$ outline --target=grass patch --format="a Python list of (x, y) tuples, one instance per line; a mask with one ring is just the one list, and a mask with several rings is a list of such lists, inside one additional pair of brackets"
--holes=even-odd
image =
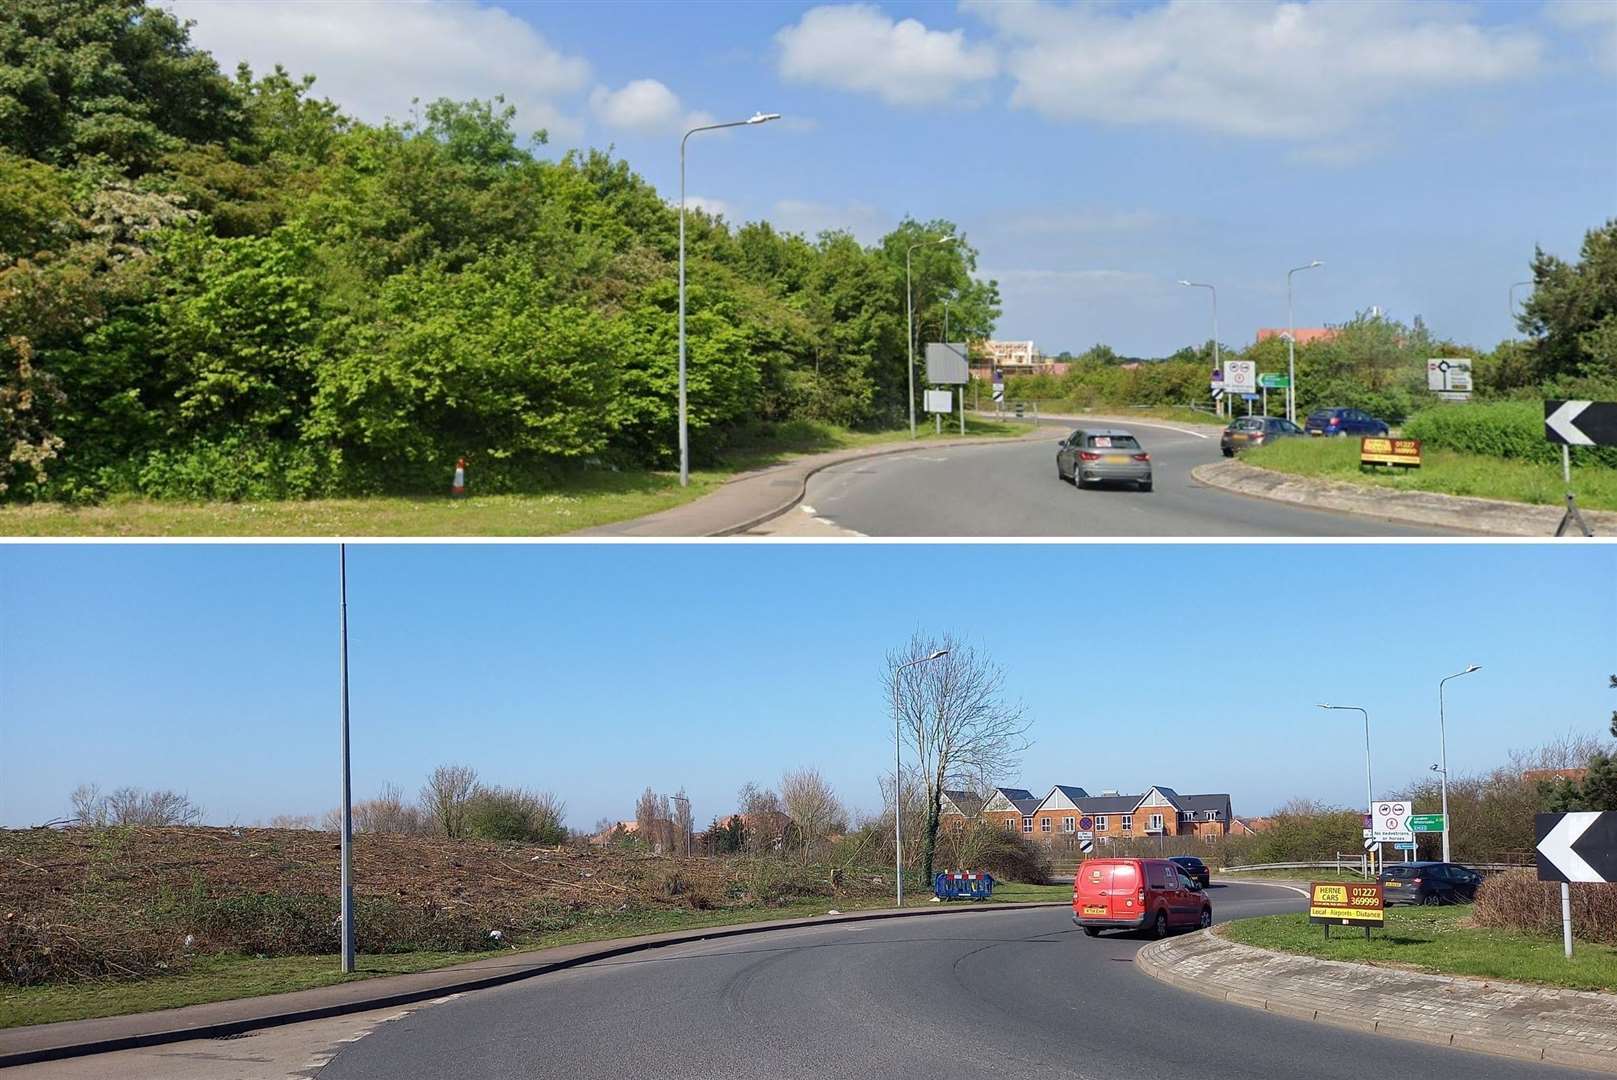
[[(796, 422), (752, 431), (728, 447), (717, 466), (692, 471), (688, 488), (679, 486), (677, 471), (626, 471), (592, 470), (570, 477), (546, 492), (451, 499), (447, 496), (393, 496), (295, 501), (193, 503), (117, 497), (97, 506), (74, 507), (52, 504), (0, 507), (0, 535), (49, 536), (552, 536), (630, 519), (676, 507), (709, 493), (738, 474), (810, 454), (909, 441), (908, 428), (861, 433), (829, 425)], [(1026, 434), (1031, 425), (970, 418), (967, 437), (1000, 438)], [(928, 423), (918, 428), (922, 442), (937, 439)], [(942, 438), (960, 438), (958, 428), (946, 425)]]
[[(1289, 438), (1240, 454), (1241, 459), (1253, 465), (1295, 475), (1315, 476), (1377, 488), (1491, 498), (1537, 505), (1562, 505), (1565, 489), (1558, 464), (1543, 464), (1442, 450), (1426, 449), (1419, 469), (1360, 471), (1358, 439), (1351, 438), (1317, 439)], [(1573, 470), (1573, 490), (1580, 506), (1590, 509), (1617, 510), (1617, 470), (1598, 467), (1578, 467)]]
[(1038, 902), (1061, 901), (1070, 902), (1073, 895), (1073, 886), (1067, 884), (1045, 885), (1041, 884), (1005, 883), (995, 881), (991, 899), (996, 902)]
[(1439, 973), (1503, 979), (1575, 989), (1617, 991), (1617, 947), (1578, 942), (1571, 962), (1564, 959), (1560, 938), (1472, 927), (1470, 904), (1436, 908), (1390, 908), (1385, 927), (1366, 941), (1359, 930), (1341, 927), (1327, 942), (1322, 926), (1310, 924), (1304, 912), (1244, 919), (1220, 926), (1216, 931), (1230, 940), (1254, 946), (1315, 957)]
[[(816, 900), (779, 906), (759, 906), (718, 910), (650, 909), (587, 917), (574, 926), (536, 938), (520, 949), (480, 953), (452, 952), (413, 952), (358, 956), (355, 974), (343, 975), (337, 955), (307, 955), (268, 957), (222, 954), (197, 957), (184, 972), (139, 980), (59, 984), (0, 990), (0, 1028), (111, 1016), (314, 988), (382, 976), (433, 970), (498, 955), (506, 955), (583, 942), (753, 922), (796, 919), (822, 915), (832, 908), (843, 912), (890, 907), (891, 900)], [(1037, 892), (1050, 886), (996, 885), (994, 900), (1002, 903), (1048, 898)], [(905, 907), (933, 907), (929, 894), (908, 897)]]
[(1276, 869), (1229, 871), (1214, 868), (1213, 875), (1215, 881), (1221, 878), (1230, 879), (1248, 878), (1255, 879), (1269, 879), (1296, 882), (1318, 880), (1363, 880), (1359, 874), (1345, 869), (1339, 872), (1333, 868), (1314, 868), (1310, 869)]

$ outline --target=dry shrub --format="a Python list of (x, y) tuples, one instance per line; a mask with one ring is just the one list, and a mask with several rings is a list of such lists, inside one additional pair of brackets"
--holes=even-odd
[[(1561, 926), (1560, 892), (1558, 883), (1538, 881), (1533, 871), (1521, 870), (1489, 876), (1477, 892), (1473, 919), (1480, 926), (1534, 933), (1559, 934)], [(1572, 922), (1575, 936), (1584, 940), (1617, 945), (1617, 885), (1573, 884), (1571, 888)]]

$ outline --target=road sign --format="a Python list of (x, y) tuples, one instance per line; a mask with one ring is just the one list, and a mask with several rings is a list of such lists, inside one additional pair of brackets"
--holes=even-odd
[(1216, 401), (1222, 398), (1225, 392), (1221, 384), (1214, 383), (1212, 387), (1211, 392), (1212, 399)]
[(1410, 825), (1411, 811), (1410, 802), (1401, 800), (1381, 800), (1372, 805), (1371, 838), (1378, 842), (1389, 842), (1412, 841), (1414, 837)]
[(1310, 882), (1309, 922), (1331, 925), (1378, 927), (1384, 925), (1384, 894), (1380, 883)]
[(1260, 395), (1256, 393), (1244, 393), (1241, 395), (1244, 400), (1251, 401), (1258, 400)]
[(1086, 833), (1090, 832), (1094, 826), (1094, 819), (1090, 816), (1081, 816), (1077, 824), (1080, 830)]
[(1396, 850), (1405, 851), (1412, 851), (1416, 850), (1416, 844), (1413, 842), (1399, 842), (1394, 845)]
[(954, 410), (954, 395), (952, 390), (940, 390), (926, 389), (925, 394), (925, 411), (932, 413), (952, 414)]
[(1427, 360), (1428, 389), (1434, 392), (1468, 394), (1472, 388), (1472, 361), (1468, 358), (1434, 358)]
[(1092, 839), (1082, 839), (1079, 843), (1079, 848), (1081, 852), (1086, 854), (1091, 853), (1094, 849), (1094, 840)]
[(1443, 814), (1424, 814), (1420, 815), (1411, 815), (1410, 824), (1412, 830), (1417, 833), (1441, 833), (1443, 829)]
[(1617, 445), (1617, 402), (1598, 402), (1583, 400), (1546, 400), (1544, 404), (1545, 412), (1545, 436), (1548, 442), (1570, 445)]
[(1076, 833), (1077, 838), (1081, 840), (1094, 840), (1094, 833), (1089, 830), (1081, 830)]
[(942, 343), (928, 342), (925, 347), (926, 381), (933, 384), (962, 385), (969, 381), (968, 364), (968, 349), (966, 343)]
[(1376, 849), (1383, 841), (1376, 839), (1371, 836), (1367, 836), (1362, 843), (1366, 851), (1370, 851)]
[(1256, 362), (1245, 360), (1226, 360), (1224, 364), (1224, 384), (1226, 389), (1234, 393), (1250, 394), (1257, 391), (1256, 372)]
[(1005, 395), (1004, 384), (1001, 382), (994, 382), (992, 397), (995, 402), (1003, 402)]
[(1289, 387), (1289, 375), (1282, 373), (1263, 373), (1258, 375), (1258, 387), (1266, 389), (1284, 389)]
[(1544, 813), (1536, 815), (1536, 860), (1539, 880), (1569, 882), (1617, 882), (1617, 812), (1571, 812), (1562, 814)]
[(1421, 440), (1414, 439), (1379, 437), (1361, 437), (1361, 465), (1386, 465), (1396, 467), (1419, 468), (1421, 464)]

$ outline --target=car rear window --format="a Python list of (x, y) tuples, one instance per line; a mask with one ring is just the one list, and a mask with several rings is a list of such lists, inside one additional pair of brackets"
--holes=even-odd
[(1333, 414), (1334, 410), (1322, 410), (1309, 414), (1308, 421), (1323, 421), (1329, 419)]
[(1231, 430), (1242, 431), (1249, 431), (1260, 430), (1264, 427), (1262, 419), (1242, 418), (1235, 421), (1231, 426)]
[(1419, 872), (1414, 868), (1406, 866), (1388, 866), (1384, 871), (1386, 876), (1394, 878), (1406, 878), (1414, 876)]
[(1096, 449), (1139, 449), (1139, 443), (1132, 435), (1093, 435), (1088, 437), (1088, 447)]

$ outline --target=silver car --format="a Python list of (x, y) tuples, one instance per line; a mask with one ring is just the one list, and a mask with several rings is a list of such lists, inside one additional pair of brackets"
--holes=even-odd
[(1074, 430), (1060, 445), (1057, 456), (1058, 476), (1063, 480), (1071, 480), (1080, 489), (1089, 483), (1104, 482), (1134, 483), (1140, 491), (1151, 491), (1153, 484), (1151, 458), (1132, 433), (1122, 429), (1099, 428)]

